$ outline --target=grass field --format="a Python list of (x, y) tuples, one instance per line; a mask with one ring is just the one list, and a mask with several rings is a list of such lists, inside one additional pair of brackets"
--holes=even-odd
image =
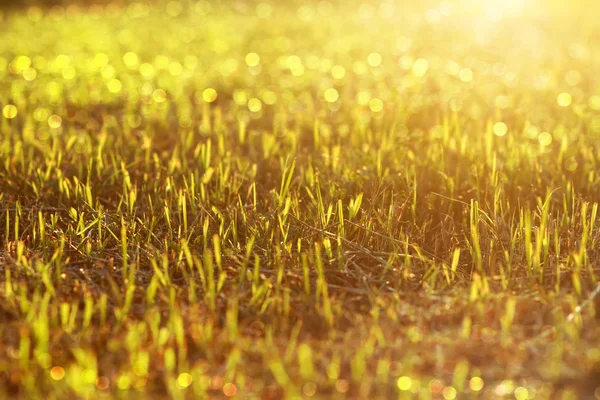
[(600, 145), (600, 5), (594, 2), (539, 0), (410, 2), (406, 1), (269, 3), (182, 1), (18, 8), (3, 10), (0, 21), (0, 398), (55, 399), (78, 398), (262, 398), (568, 399), (600, 399), (600, 233), (598, 220)]

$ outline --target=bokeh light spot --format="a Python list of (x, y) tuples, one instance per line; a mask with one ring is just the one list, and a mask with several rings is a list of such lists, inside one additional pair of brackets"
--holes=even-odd
[(167, 96), (166, 92), (162, 89), (157, 89), (153, 91), (152, 97), (155, 102), (160, 103), (164, 102), (165, 101)]
[(374, 98), (369, 102), (369, 106), (372, 112), (380, 112), (384, 109), (383, 108), (384, 105), (382, 100), (378, 98)]
[(567, 158), (564, 163), (565, 169), (570, 172), (572, 172), (576, 170), (578, 166), (578, 163), (575, 158), (571, 157), (569, 158)]
[(473, 79), (473, 72), (471, 69), (467, 68), (463, 68), (459, 73), (459, 77), (461, 81), (466, 82), (464, 83), (471, 82)]
[(335, 65), (331, 70), (331, 72), (332, 76), (336, 79), (342, 79), (345, 77), (346, 73), (346, 71), (344, 67), (340, 65)]
[(253, 52), (249, 53), (248, 53), (245, 58), (246, 64), (251, 67), (253, 67), (259, 65), (260, 61), (260, 57), (257, 53)]
[(131, 380), (128, 375), (122, 375), (118, 378), (117, 383), (117, 387), (121, 390), (128, 390), (131, 385)]
[(527, 400), (529, 397), (529, 393), (527, 388), (520, 386), (521, 387), (517, 387), (514, 391), (514, 395), (517, 400)]
[(11, 104), (9, 104), (3, 107), (3, 116), (8, 119), (12, 119), (16, 117), (18, 113), (17, 107)]
[(188, 387), (192, 384), (193, 380), (193, 379), (192, 375), (186, 372), (179, 374), (178, 378), (177, 379), (177, 385), (181, 388), (183, 389)]
[(110, 92), (115, 94), (120, 92), (122, 88), (122, 83), (117, 79), (111, 79), (107, 84), (108, 89)]
[(590, 108), (594, 110), (600, 110), (600, 96), (598, 95), (594, 95), (590, 97), (588, 103)]
[[(107, 65), (101, 68), (101, 75), (106, 79), (110, 79), (114, 77), (116, 73), (115, 69), (111, 65)], [(65, 76), (65, 72), (66, 68), (62, 71), (63, 76)]]
[(576, 70), (569, 70), (565, 75), (565, 81), (568, 85), (573, 86), (574, 86), (578, 85), (581, 81), (582, 77), (580, 72)]
[(236, 395), (237, 393), (237, 388), (235, 384), (231, 383), (226, 383), (225, 385), (224, 383), (222, 390), (226, 397), (232, 397)]
[(110, 386), (110, 382), (108, 378), (103, 376), (101, 376), (96, 379), (96, 387), (100, 390), (107, 390)]
[(504, 109), (509, 108), (510, 104), (511, 106), (511, 101), (509, 96), (504, 95), (500, 95), (496, 97), (495, 102), (496, 106), (501, 109)]
[(565, 92), (558, 94), (557, 101), (558, 105), (562, 107), (568, 107), (572, 102), (572, 98), (571, 94)]
[(403, 55), (399, 60), (399, 64), (402, 69), (407, 70), (411, 69), (413, 66), (415, 61), (413, 57), (409, 55)]
[(496, 395), (501, 396), (505, 396), (505, 395), (513, 393), (514, 389), (514, 383), (510, 380), (504, 380), (503, 382), (496, 386), (496, 387), (494, 391)]
[(443, 390), (445, 387), (442, 381), (441, 381), (437, 379), (433, 379), (429, 382), (428, 386), (431, 393), (437, 395), (442, 394)]
[(501, 137), (506, 135), (508, 131), (508, 129), (507, 125), (503, 122), (496, 122), (493, 126), (493, 132), (496, 136), (500, 136)]
[(183, 71), (183, 66), (178, 62), (171, 62), (169, 65), (168, 69), (170, 74), (174, 76), (176, 76), (180, 75)]
[(356, 96), (356, 102), (359, 104), (364, 106), (365, 105), (369, 104), (371, 97), (370, 93), (367, 91), (359, 91)]
[(367, 61), (370, 66), (375, 67), (380, 66), (382, 62), (382, 58), (381, 54), (374, 52), (375, 53), (370, 53), (368, 56)]
[(60, 127), (62, 124), (62, 118), (59, 116), (55, 114), (52, 114), (48, 119), (48, 124), (50, 127), (55, 129)]
[(543, 146), (547, 146), (550, 145), (553, 139), (551, 134), (548, 132), (543, 132), (539, 134), (538, 139), (539, 143)]
[(76, 74), (76, 72), (74, 68), (72, 67), (66, 67), (62, 69), (61, 74), (65, 80), (70, 80), (75, 78)]
[(128, 52), (124, 54), (123, 59), (124, 62), (127, 68), (131, 69), (135, 69), (138, 67), (139, 63), (139, 59), (136, 53), (132, 52)]
[(307, 382), (303, 385), (302, 390), (303, 394), (307, 396), (307, 397), (311, 397), (315, 395), (317, 391), (317, 386), (312, 382)]
[(448, 386), (443, 389), (442, 394), (445, 400), (453, 400), (455, 399), (457, 395), (457, 391), (454, 387), (450, 386)]
[(338, 100), (339, 96), (339, 95), (338, 91), (334, 88), (327, 88), (324, 93), (324, 97), (327, 102), (332, 103)]
[(16, 73), (20, 73), (31, 66), (31, 59), (27, 56), (22, 55), (17, 57), (11, 62), (10, 68), (12, 72)]
[(412, 380), (410, 377), (406, 376), (400, 376), (402, 377), (398, 378), (397, 383), (398, 388), (402, 391), (409, 391), (412, 385)]
[(413, 64), (412, 65), (412, 72), (415, 76), (420, 77), (424, 76), (426, 73), (429, 67), (429, 63), (426, 59), (422, 58), (418, 58), (420, 59), (415, 60)]
[(262, 106), (262, 102), (257, 98), (251, 98), (248, 102), (248, 109), (252, 112), (258, 112), (261, 110)]
[(154, 76), (155, 72), (155, 69), (153, 65), (149, 63), (144, 63), (140, 65), (139, 70), (141, 75), (146, 78), (150, 78)]
[(339, 379), (336, 383), (336, 390), (341, 393), (346, 393), (349, 389), (349, 383), (347, 380), (343, 379)]
[(47, 109), (41, 107), (37, 107), (33, 114), (35, 120), (39, 122), (43, 122), (46, 121), (49, 115), (49, 113)]
[(482, 378), (478, 377), (472, 377), (469, 382), (469, 385), (470, 389), (476, 392), (480, 391), (482, 390), (484, 386), (484, 382)]
[(60, 366), (54, 366), (50, 371), (50, 375), (52, 379), (58, 381), (62, 380), (65, 376), (65, 369)]
[(268, 90), (264, 92), (263, 91), (262, 98), (264, 103), (268, 105), (274, 105), (277, 100), (277, 96), (275, 92)]
[(210, 388), (214, 390), (218, 390), (222, 388), (224, 384), (223, 379), (221, 376), (214, 376), (210, 378)]
[(23, 71), (23, 76), (25, 80), (30, 81), (34, 81), (37, 76), (37, 71), (33, 68), (28, 68)]
[(235, 90), (233, 94), (233, 98), (235, 103), (238, 105), (244, 105), (247, 103), (248, 99), (246, 92), (243, 90)]
[(216, 100), (218, 95), (216, 90), (213, 88), (208, 88), (204, 90), (202, 94), (202, 99), (206, 102), (210, 103), (215, 101)]

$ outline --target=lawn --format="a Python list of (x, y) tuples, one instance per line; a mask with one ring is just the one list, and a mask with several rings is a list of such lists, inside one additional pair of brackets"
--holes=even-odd
[(0, 10), (0, 399), (142, 398), (337, 399), (600, 399), (600, 223), (598, 219), (600, 147), (600, 4), (591, 1), (519, 0), (284, 2), (182, 0), (18, 7)]

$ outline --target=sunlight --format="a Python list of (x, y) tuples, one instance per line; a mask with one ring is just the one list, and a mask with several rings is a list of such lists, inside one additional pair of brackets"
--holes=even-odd
[(525, 16), (529, 13), (535, 10), (534, 0), (487, 0), (483, 1), (477, 0), (465, 0), (458, 3), (461, 9), (468, 9), (485, 15), (486, 19), (492, 22), (499, 21), (506, 18), (512, 18), (521, 16)]
[(510, 398), (515, 399), (600, 398), (600, 291), (598, 144), (600, 140), (600, 0), (294, 0), (0, 0), (0, 288), (0, 398), (251, 398), (420, 398), (427, 399)]

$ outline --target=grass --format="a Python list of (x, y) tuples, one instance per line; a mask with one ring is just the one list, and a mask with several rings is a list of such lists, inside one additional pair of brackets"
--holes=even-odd
[(443, 398), (600, 398), (600, 361), (598, 220), (600, 117), (599, 48), (594, 3), (524, 2), (522, 13), (510, 7), (464, 0), (416, 7), (398, 3), (310, 2), (300, 5), (272, 3), (166, 2), (14, 9), (1, 13), (0, 63), (0, 398), (45, 398)]

